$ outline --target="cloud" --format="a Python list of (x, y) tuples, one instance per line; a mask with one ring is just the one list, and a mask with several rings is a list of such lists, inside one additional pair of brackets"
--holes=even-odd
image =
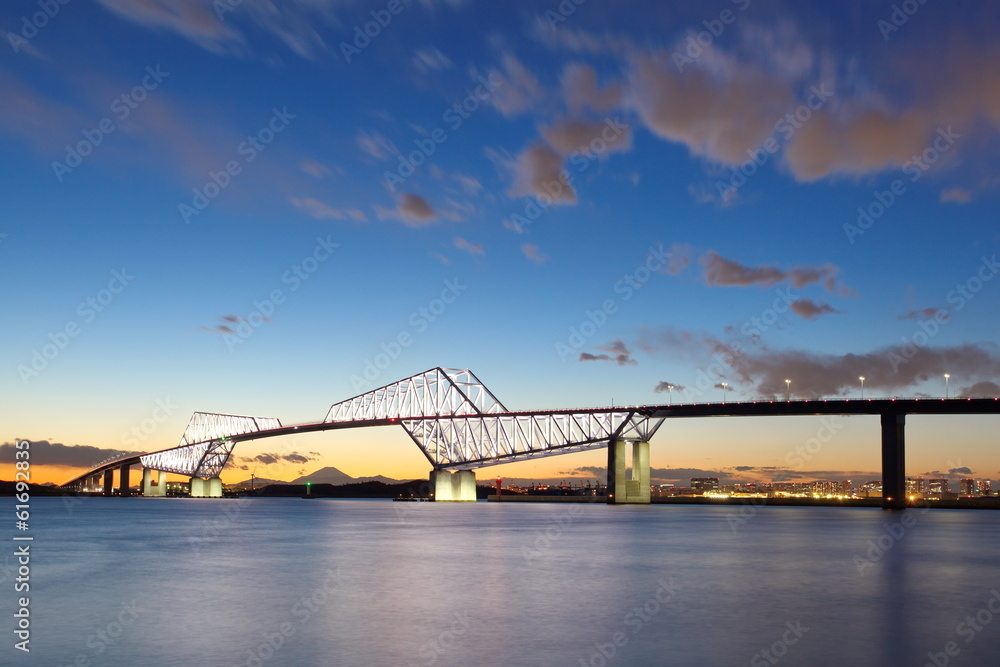
[(961, 390), (958, 396), (964, 398), (977, 397), (983, 397), (987, 398), (1000, 397), (1000, 384), (990, 381), (977, 382), (971, 386)]
[(545, 263), (549, 257), (540, 252), (539, 248), (535, 245), (530, 243), (526, 243), (521, 246), (522, 253), (529, 259), (539, 265)]
[(575, 205), (577, 201), (576, 192), (563, 176), (563, 158), (554, 150), (545, 144), (536, 144), (521, 152), (512, 164), (514, 183), (508, 194), (516, 197), (543, 196), (550, 197), (554, 203)]
[[(333, 174), (333, 170), (319, 162), (311, 159), (304, 159), (300, 165), (300, 169), (305, 173), (316, 178), (323, 178)], [(337, 167), (337, 172), (342, 174), (343, 173), (341, 169)]]
[(475, 196), (483, 189), (483, 185), (478, 179), (461, 174), (454, 174), (453, 177), (466, 195)]
[(97, 0), (100, 4), (120, 17), (149, 29), (170, 31), (182, 36), (204, 49), (214, 53), (233, 53), (240, 50), (244, 41), (242, 35), (229, 24), (222, 22), (208, 4), (197, 0)]
[(668, 393), (675, 390), (680, 391), (684, 391), (685, 386), (678, 383), (673, 383), (665, 381), (660, 381), (654, 388), (654, 392), (659, 393)]
[[(81, 445), (74, 446), (42, 440), (31, 440), (31, 452), (32, 462), (39, 465), (46, 465), (90, 468), (102, 462), (131, 452), (124, 450)], [(15, 463), (17, 450), (16, 443), (8, 442), (0, 444), (0, 463), (7, 464)]]
[(810, 299), (802, 298), (794, 301), (790, 304), (792, 312), (806, 319), (811, 319), (826, 314), (832, 314), (841, 312), (836, 310), (827, 304), (817, 304)]
[(972, 193), (966, 189), (958, 187), (952, 187), (941, 192), (939, 200), (944, 203), (969, 204), (972, 200)]
[(242, 0), (238, 3), (207, 3), (200, 0), (97, 0), (105, 7), (122, 18), (149, 29), (174, 32), (212, 53), (244, 55), (247, 51), (245, 37), (233, 25), (238, 22), (252, 22), (256, 28), (270, 34), (299, 56), (309, 59), (314, 58), (317, 52), (325, 47), (325, 43), (315, 26), (319, 24), (339, 24), (327, 2), (274, 3), (270, 0)]
[[(769, 287), (781, 282), (788, 282), (794, 287), (801, 288), (810, 284), (822, 282), (827, 291), (832, 292), (837, 291), (836, 280), (839, 273), (839, 268), (830, 264), (815, 267), (811, 266), (797, 267), (786, 271), (772, 266), (748, 267), (735, 261), (724, 258), (714, 251), (709, 251), (698, 260), (703, 268), (705, 282), (711, 286), (733, 286), (746, 287), (756, 285), (762, 288)], [(839, 292), (843, 297), (854, 294), (849, 288), (840, 287)]]
[(415, 227), (421, 227), (430, 224), (437, 218), (434, 210), (424, 198), (418, 195), (410, 193), (403, 193), (399, 200), (397, 209), (402, 218), (403, 222), (408, 226)]
[(628, 76), (631, 101), (645, 125), (659, 137), (684, 144), (695, 155), (728, 165), (740, 164), (748, 159), (748, 151), (752, 152), (773, 134), (775, 124), (790, 108), (793, 97), (789, 84), (769, 76), (757, 65), (738, 63), (733, 59), (723, 61), (717, 58), (709, 72), (706, 52), (698, 62), (682, 71), (666, 54), (642, 54), (631, 57)]
[(532, 109), (545, 95), (544, 90), (535, 77), (516, 57), (509, 52), (504, 52), (501, 58), (502, 64), (502, 72), (494, 69), (488, 73), (494, 79), (498, 78), (502, 80), (502, 84), (496, 87), (490, 100), (497, 110), (503, 115), (509, 117), (518, 115)]
[(301, 198), (295, 197), (289, 197), (289, 202), (296, 208), (317, 219), (335, 219), (342, 220), (346, 217), (343, 212), (332, 208), (326, 204), (313, 198), (305, 197)]
[[(214, 333), (220, 333), (224, 335), (230, 335), (235, 333), (235, 328), (246, 320), (236, 315), (226, 315), (220, 316), (221, 323), (210, 327), (202, 326), (198, 330)], [(271, 322), (272, 318), (261, 316), (261, 322)]]
[(561, 81), (565, 103), (571, 113), (578, 114), (587, 109), (599, 113), (605, 113), (621, 106), (623, 97), (623, 86), (619, 83), (610, 84), (603, 89), (599, 87), (595, 70), (591, 66), (579, 63), (570, 63), (564, 68)]
[(800, 396), (828, 396), (859, 394), (859, 377), (864, 375), (866, 392), (883, 391), (890, 395), (928, 381), (941, 382), (944, 373), (976, 380), (993, 381), (1000, 377), (1000, 353), (994, 344), (966, 344), (950, 347), (930, 348), (924, 347), (911, 349), (912, 357), (905, 357), (901, 346), (882, 347), (863, 354), (823, 354), (795, 350), (734, 354), (725, 343), (714, 341), (713, 350), (724, 354), (733, 371), (732, 377), (744, 385), (753, 386), (761, 396), (778, 396), (784, 394), (786, 377), (792, 379)]
[(996, 126), (1000, 123), (1000, 73), (995, 66), (997, 47), (945, 41), (941, 48), (942, 57), (929, 61), (923, 58), (901, 58), (893, 69), (894, 85), (903, 82), (911, 89), (905, 103), (893, 104), (881, 96), (856, 97), (821, 109), (799, 129), (786, 147), (785, 158), (794, 176), (801, 181), (813, 181), (833, 175), (860, 175), (903, 166), (928, 150), (945, 159), (954, 159), (956, 152), (954, 145), (968, 130), (982, 119)]
[(907, 320), (924, 319), (933, 317), (937, 317), (940, 312), (942, 319), (947, 319), (950, 317), (946, 312), (942, 313), (944, 309), (935, 307), (931, 307), (918, 310), (912, 310), (896, 318), (900, 320)]
[(424, 49), (417, 49), (414, 54), (412, 61), (417, 69), (422, 72), (447, 69), (454, 67), (452, 61), (436, 47), (431, 47)]
[(617, 339), (596, 348), (607, 353), (596, 354), (581, 352), (578, 361), (596, 361), (600, 360), (609, 361), (614, 361), (618, 366), (636, 365), (637, 361), (632, 358), (630, 350), (622, 340)]
[(289, 453), (282, 453), (266, 452), (259, 454), (248, 460), (265, 464), (270, 465), (282, 462), (296, 464), (303, 464), (316, 459), (314, 456), (307, 456), (294, 451)]
[(694, 251), (693, 247), (689, 245), (680, 243), (673, 243), (668, 252), (669, 257), (667, 266), (663, 271), (669, 275), (678, 275), (691, 264)]
[(481, 244), (470, 242), (461, 237), (456, 237), (453, 242), (454, 246), (471, 254), (484, 255), (484, 250)]
[(622, 124), (617, 121), (590, 121), (575, 119), (563, 119), (551, 125), (542, 127), (540, 131), (544, 139), (561, 155), (567, 156), (577, 153), (590, 156), (596, 153), (597, 157), (602, 159), (612, 152), (623, 152), (632, 149), (632, 129), (626, 124)]
[(376, 159), (381, 160), (390, 158), (399, 154), (399, 150), (392, 141), (377, 131), (370, 132), (360, 131), (355, 139), (358, 146), (363, 152)]

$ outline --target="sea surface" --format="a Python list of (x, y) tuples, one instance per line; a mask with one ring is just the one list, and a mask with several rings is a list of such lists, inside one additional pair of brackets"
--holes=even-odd
[[(717, 665), (1000, 665), (1000, 512), (944, 510), (887, 512), (878, 509), (746, 506), (608, 506), (601, 504), (405, 503), (377, 500), (275, 499), (35, 498), (31, 503), (30, 546), (30, 593), (14, 593), (16, 567), (13, 516), (5, 530), (0, 605), (5, 627), (0, 665), (310, 666)], [(14, 649), (13, 615), (20, 595), (30, 595), (30, 655)]]

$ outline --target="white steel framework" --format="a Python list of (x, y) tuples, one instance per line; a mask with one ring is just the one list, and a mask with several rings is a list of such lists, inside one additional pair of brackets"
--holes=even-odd
[(300, 429), (312, 431), (357, 426), (399, 423), (437, 470), (467, 470), (523, 459), (607, 446), (613, 440), (648, 441), (664, 421), (637, 408), (622, 408), (511, 413), (469, 369), (435, 368), (333, 405), (322, 423), (284, 428), (277, 419), (195, 412), (177, 448), (140, 456), (144, 467), (196, 477), (215, 477), (222, 471), (237, 442), (246, 439), (248, 434), (281, 435)]
[(436, 469), (471, 469), (504, 463), (525, 458), (534, 458), (603, 446), (614, 440), (648, 441), (663, 422), (664, 418), (651, 418), (632, 410), (609, 410), (544, 412), (405, 419), (401, 420), (404, 428)]
[(280, 429), (282, 424), (275, 418), (195, 412), (192, 416), (178, 447), (141, 456), (140, 461), (144, 467), (195, 477), (209, 478), (219, 476), (236, 444), (229, 436)]
[(324, 421), (328, 423), (380, 419), (477, 414), (504, 413), (508, 411), (503, 405), (469, 369), (446, 369), (437, 367), (427, 371), (332, 405)]

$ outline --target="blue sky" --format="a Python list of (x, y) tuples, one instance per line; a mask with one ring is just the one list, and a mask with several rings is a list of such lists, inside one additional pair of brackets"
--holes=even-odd
[[(79, 0), (67, 3), (8, 3), (0, 12), (6, 43), (0, 63), (0, 166), (5, 214), (0, 224), (5, 324), (3, 403), (10, 436), (116, 450), (135, 443), (123, 434), (157, 414), (157, 400), (177, 405), (143, 434), (141, 450), (173, 447), (193, 410), (276, 416), (288, 423), (318, 420), (331, 403), (434, 366), (471, 368), (512, 409), (641, 403), (686, 400), (730, 400), (786, 394), (802, 397), (857, 395), (864, 374), (866, 396), (927, 395), (959, 394), (996, 395), (1000, 376), (997, 245), (1000, 10), (991, 5), (847, 2), (831, 7), (745, 0), (665, 6), (655, 2), (313, 2)], [(775, 452), (738, 442), (749, 429), (742, 423), (684, 428), (691, 447), (654, 447), (654, 465), (665, 468), (780, 467), (801, 433), (781, 423), (755, 427)], [(268, 477), (286, 477), (331, 464), (354, 474), (425, 474), (426, 463), (411, 444), (377, 433), (356, 437), (385, 453), (374, 460), (344, 445), (288, 443), (308, 464), (276, 463)], [(1000, 476), (986, 421), (943, 426), (913, 432), (912, 473), (968, 468), (979, 477)], [(850, 428), (811, 470), (825, 473), (878, 470), (875, 432)], [(597, 454), (525, 464), (513, 476), (563, 472), (601, 462)], [(950, 465), (933, 451), (937, 429), (967, 438), (966, 465)], [(236, 466), (274, 449), (253, 444)]]

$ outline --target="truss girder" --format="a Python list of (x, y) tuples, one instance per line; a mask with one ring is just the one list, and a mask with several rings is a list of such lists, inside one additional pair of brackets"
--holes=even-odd
[(192, 415), (178, 447), (141, 456), (140, 461), (144, 467), (195, 477), (209, 478), (218, 476), (226, 464), (235, 444), (229, 436), (273, 430), (281, 428), (281, 422), (276, 418), (196, 412)]
[(469, 369), (446, 369), (437, 367), (427, 371), (379, 388), (333, 405), (328, 412), (324, 422), (347, 422), (380, 419), (502, 413), (508, 411), (503, 405)]
[(194, 477), (210, 478), (218, 476), (226, 464), (235, 444), (232, 440), (220, 438), (211, 441), (182, 446), (172, 449), (141, 456), (140, 461), (144, 467)]
[(179, 446), (191, 445), (230, 436), (280, 428), (282, 423), (277, 418), (195, 412), (192, 416), (182, 436)]
[(514, 460), (607, 446), (610, 441), (618, 439), (648, 441), (663, 422), (663, 418), (651, 418), (629, 410), (609, 411), (483, 415), (404, 419), (400, 423), (437, 469), (470, 469), (510, 462)]

